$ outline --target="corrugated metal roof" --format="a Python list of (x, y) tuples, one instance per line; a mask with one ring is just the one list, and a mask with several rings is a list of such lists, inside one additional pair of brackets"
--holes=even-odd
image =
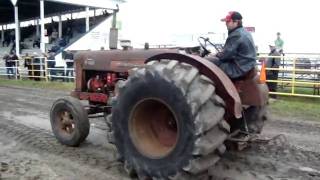
[(47, 0), (45, 1), (61, 2), (59, 3), (71, 4), (84, 6), (88, 6), (92, 7), (101, 8), (113, 9), (117, 9), (117, 4), (119, 4), (125, 2), (124, 0)]
[[(45, 0), (44, 4), (45, 8), (45, 17), (51, 16), (59, 14), (65, 14), (69, 12), (84, 11), (86, 6), (100, 8), (117, 9), (117, 5), (125, 1), (119, 0)], [(40, 0), (18, 0), (17, 4), (19, 9), (19, 20), (21, 21), (35, 19), (40, 17)], [(0, 0), (0, 25), (5, 24), (14, 23), (14, 8), (10, 0)]]

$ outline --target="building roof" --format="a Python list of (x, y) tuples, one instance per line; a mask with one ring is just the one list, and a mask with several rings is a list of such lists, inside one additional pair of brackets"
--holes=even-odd
[[(84, 11), (85, 7), (86, 6), (99, 8), (103, 8), (116, 9), (116, 4), (124, 1), (110, 0), (104, 0), (102, 4), (100, 0), (44, 0), (44, 9), (45, 17), (48, 17), (60, 14), (66, 14), (71, 12), (75, 12)], [(19, 15), (19, 21), (22, 21), (36, 19), (40, 17), (40, 0), (18, 0), (17, 3)], [(11, 2), (11, 0), (0, 0), (0, 25), (14, 23), (14, 7)]]

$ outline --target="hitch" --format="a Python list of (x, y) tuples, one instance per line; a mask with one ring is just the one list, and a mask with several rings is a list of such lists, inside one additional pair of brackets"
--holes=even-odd
[(274, 144), (283, 144), (288, 141), (284, 134), (279, 134), (273, 137), (268, 137), (257, 134), (251, 133), (245, 131), (237, 130), (230, 134), (228, 138), (227, 139), (227, 143), (226, 143), (229, 148), (240, 151), (244, 149), (249, 146), (249, 145), (254, 143), (257, 144), (269, 144), (267, 145)]

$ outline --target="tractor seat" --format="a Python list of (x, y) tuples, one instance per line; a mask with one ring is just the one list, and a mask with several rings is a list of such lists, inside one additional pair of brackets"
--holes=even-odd
[(256, 69), (255, 67), (253, 68), (243, 75), (237, 78), (230, 79), (232, 80), (232, 82), (240, 81), (244, 81), (245, 80), (254, 78), (256, 74)]
[(239, 76), (241, 77), (231, 79), (236, 88), (238, 92), (241, 92), (242, 87), (244, 83), (244, 81), (252, 79), (256, 76), (257, 72), (256, 73), (256, 68), (253, 68), (250, 70), (242, 76)]

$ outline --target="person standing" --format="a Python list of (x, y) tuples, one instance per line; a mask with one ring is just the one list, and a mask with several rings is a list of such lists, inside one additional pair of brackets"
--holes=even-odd
[(69, 83), (71, 79), (70, 76), (73, 77), (73, 73), (74, 69), (73, 71), (74, 63), (74, 57), (72, 52), (68, 50), (65, 55), (65, 58), (67, 70), (66, 71), (67, 80)]
[(49, 55), (49, 57), (47, 59), (47, 67), (49, 70), (49, 76), (51, 81), (56, 80), (56, 70), (54, 69), (55, 67), (56, 62), (55, 61), (55, 54), (54, 52), (50, 52)]
[[(280, 59), (281, 54), (278, 51), (275, 45), (271, 44), (269, 45), (270, 51), (271, 52), (267, 55), (270, 56), (267, 60), (266, 67), (269, 68), (279, 68), (280, 64), (281, 57)], [(279, 70), (267, 70), (266, 74), (267, 80), (271, 80), (275, 81), (278, 80), (278, 76)], [(277, 92), (277, 82), (267, 82), (267, 86), (268, 86), (270, 92)], [(270, 97), (274, 98), (278, 97), (274, 94), (270, 94)]]
[(4, 62), (5, 60), (6, 72), (8, 79), (11, 79), (11, 77), (13, 74), (13, 70), (12, 65), (13, 67), (12, 63), (11, 58), (10, 56), (12, 55), (5, 54), (3, 58)]
[(284, 42), (281, 38), (280, 35), (281, 37), (281, 33), (279, 32), (277, 32), (277, 37), (275, 41), (274, 42), (276, 48), (279, 53), (282, 54), (283, 52), (283, 48)]
[(53, 31), (51, 35), (50, 43), (53, 43), (57, 41), (58, 37), (58, 33), (56, 29), (53, 29)]
[(14, 50), (12, 53), (12, 54), (11, 58), (14, 75), (16, 76), (16, 78), (20, 79), (19, 68), (18, 70), (19, 64), (19, 59)]
[(24, 67), (26, 67), (28, 72), (28, 75), (29, 79), (33, 79), (32, 70), (33, 72), (32, 67), (32, 57), (30, 56), (29, 55), (27, 52), (24, 58)]
[(11, 79), (17, 72), (16, 66), (16, 62), (18, 59), (18, 58), (13, 51), (12, 53), (11, 51), (10, 55), (5, 55), (5, 57), (3, 59), (5, 60), (5, 64), (7, 71), (7, 75), (8, 79)]

